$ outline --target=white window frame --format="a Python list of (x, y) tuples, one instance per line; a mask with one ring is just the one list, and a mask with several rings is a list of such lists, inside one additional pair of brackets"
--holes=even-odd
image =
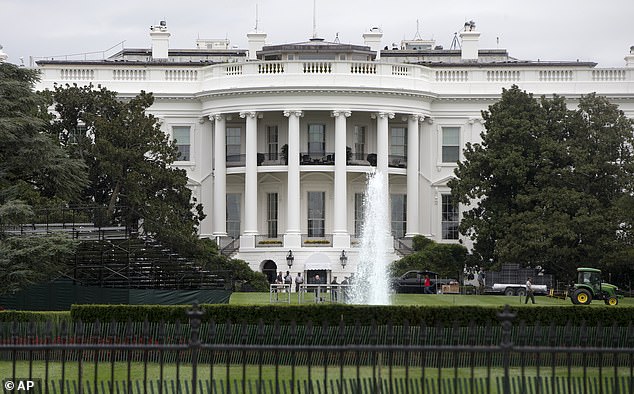
[[(437, 167), (456, 167), (458, 162), (463, 159), (462, 146), (463, 148), (463, 126), (458, 124), (444, 124), (438, 126), (437, 133)], [(458, 133), (459, 142), (458, 143), (458, 161), (454, 162), (443, 162), (443, 131), (444, 128), (456, 128), (459, 130)]]
[[(175, 134), (175, 128), (189, 128), (189, 159), (185, 160), (180, 159), (176, 160), (176, 163), (194, 163), (193, 157), (194, 153), (193, 146), (194, 146), (193, 141), (193, 131), (194, 127), (190, 124), (170, 124), (170, 134), (172, 142), (177, 141)], [(182, 144), (176, 143), (177, 146)]]

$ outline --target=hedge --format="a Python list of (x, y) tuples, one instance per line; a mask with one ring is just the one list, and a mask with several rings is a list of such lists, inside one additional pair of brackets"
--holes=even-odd
[(0, 311), (0, 322), (28, 322), (32, 321), (39, 322), (43, 322), (50, 321), (54, 324), (64, 321), (68, 323), (72, 321), (71, 314), (69, 311), (50, 311), (46, 312), (34, 311), (20, 311), (7, 310), (3, 311)]
[[(374, 306), (337, 304), (295, 305), (262, 305), (254, 306), (214, 304), (200, 306), (205, 311), (202, 321), (225, 322), (229, 320), (235, 323), (256, 323), (261, 319), (266, 324), (273, 324), (276, 320), (283, 324), (289, 323), (294, 320), (300, 324), (308, 321), (336, 323), (342, 320), (348, 324), (354, 324), (357, 320), (362, 324), (370, 324), (374, 320), (378, 324), (384, 324), (391, 321), (399, 325), (406, 319), (412, 324), (419, 324), (423, 320), (427, 326), (441, 324), (467, 326), (472, 320), (475, 325), (499, 324), (498, 313), (502, 311), (502, 307), (458, 306)], [(538, 322), (542, 325), (564, 325), (570, 322), (574, 325), (579, 325), (583, 320), (588, 325), (610, 325), (627, 326), (632, 323), (634, 307), (592, 307), (572, 306), (542, 306), (531, 308), (519, 308), (511, 311), (517, 314), (513, 324), (523, 321), (528, 325), (533, 325)], [(129, 321), (174, 322), (178, 320), (185, 323), (188, 319), (186, 313), (192, 306), (124, 305), (73, 305), (70, 314), (74, 321), (81, 320), (85, 322), (103, 321)]]

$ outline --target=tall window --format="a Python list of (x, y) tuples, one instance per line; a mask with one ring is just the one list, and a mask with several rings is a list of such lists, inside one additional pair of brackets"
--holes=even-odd
[(407, 143), (406, 128), (402, 127), (393, 127), (391, 130), (391, 137), (390, 154), (401, 158), (405, 158), (407, 149), (406, 147)]
[(267, 233), (269, 238), (276, 238), (278, 235), (278, 193), (267, 193)]
[(364, 206), (363, 202), (364, 194), (362, 193), (355, 193), (354, 199), (355, 203), (354, 208), (355, 209), (354, 214), (354, 236), (360, 239), (362, 231), (364, 219)]
[(459, 234), (458, 230), (459, 222), (459, 214), (457, 206), (454, 203), (452, 199), (450, 194), (442, 194), (442, 239), (449, 240), (455, 240), (459, 239)]
[(391, 194), (391, 225), (392, 235), (396, 238), (403, 238), (406, 233), (406, 217), (407, 213), (406, 210), (407, 198), (406, 194)]
[(190, 126), (173, 126), (172, 129), (173, 135), (173, 139), (180, 155), (179, 156), (178, 160), (183, 161), (190, 161)]
[(226, 162), (241, 162), (241, 128), (237, 127), (226, 127)]
[(365, 140), (366, 130), (365, 126), (354, 126), (354, 133), (353, 137), (354, 141), (354, 151), (356, 160), (365, 160)]
[(267, 134), (268, 160), (278, 160), (278, 126), (267, 126)]
[(310, 124), (308, 127), (308, 154), (312, 156), (324, 156), (325, 152), (325, 125), (321, 124)]
[(455, 163), (459, 161), (460, 135), (460, 127), (442, 127), (442, 163)]
[(229, 237), (236, 238), (240, 238), (240, 194), (234, 193), (228, 193), (226, 196), (226, 223), (227, 233)]
[(325, 192), (308, 192), (308, 237), (325, 237)]
[(68, 138), (67, 143), (70, 144), (77, 144), (81, 141), (79, 140), (83, 137), (86, 137), (87, 133), (87, 129), (86, 125), (82, 124), (78, 124), (76, 128), (75, 129), (71, 129), (68, 133)]

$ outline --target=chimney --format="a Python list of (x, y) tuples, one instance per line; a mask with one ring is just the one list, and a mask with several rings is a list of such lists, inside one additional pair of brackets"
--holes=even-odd
[(0, 63), (1, 63), (5, 62), (8, 58), (8, 55), (2, 50), (3, 48), (1, 44), (0, 47)]
[(630, 54), (625, 57), (626, 63), (626, 67), (633, 67), (634, 69), (634, 46), (631, 46), (630, 49)]
[(371, 50), (376, 52), (376, 60), (380, 60), (381, 48), (381, 41), (383, 34), (381, 30), (377, 27), (373, 27), (367, 32), (363, 34), (364, 41), (365, 45), (369, 46)]
[(255, 30), (247, 34), (249, 53), (248, 60), (257, 60), (257, 51), (260, 51), (264, 47), (267, 35), (266, 33)]
[(478, 46), (480, 33), (475, 30), (475, 22), (470, 21), (465, 23), (464, 30), (460, 33), (460, 37), (462, 41), (461, 50), (461, 56), (462, 60), (466, 60), (477, 61), (478, 57)]
[(152, 58), (156, 60), (168, 60), (169, 40), (170, 34), (167, 29), (166, 21), (160, 21), (159, 25), (151, 26), (150, 29), (150, 35), (152, 42)]

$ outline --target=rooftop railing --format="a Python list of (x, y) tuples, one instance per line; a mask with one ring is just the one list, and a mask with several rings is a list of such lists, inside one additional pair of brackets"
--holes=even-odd
[[(259, 61), (187, 66), (147, 65), (118, 63), (90, 64), (42, 64), (43, 76), (38, 89), (48, 87), (55, 82), (89, 82), (114, 85), (119, 92), (136, 91), (141, 87), (156, 92), (174, 92), (182, 93), (234, 89), (238, 87), (263, 87), (293, 85), (330, 86), (334, 83), (341, 87), (399, 89), (427, 91), (453, 91), (453, 85), (486, 83), (478, 89), (485, 91), (499, 92), (499, 86), (507, 86), (512, 83), (536, 84), (535, 91), (543, 83), (552, 91), (552, 83), (566, 84), (569, 93), (593, 91), (611, 93), (629, 93), (633, 90), (628, 83), (634, 83), (634, 68), (593, 68), (585, 64), (576, 65), (538, 64), (498, 63), (492, 64), (437, 66), (430, 67), (422, 65), (381, 62), (339, 61), (316, 60), (312, 61)], [(288, 80), (288, 75), (302, 76)]]

